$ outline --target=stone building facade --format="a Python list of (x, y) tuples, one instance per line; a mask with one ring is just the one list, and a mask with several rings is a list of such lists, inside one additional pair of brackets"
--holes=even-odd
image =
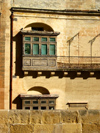
[(47, 109), (100, 109), (100, 51), (100, 44), (99, 46), (100, 38), (100, 2), (97, 0), (92, 0), (88, 1), (84, 0), (57, 0), (59, 1), (51, 0), (48, 1), (44, 0), (39, 1), (33, 0), (0, 0), (0, 109), (9, 109), (9, 107), (13, 109)]

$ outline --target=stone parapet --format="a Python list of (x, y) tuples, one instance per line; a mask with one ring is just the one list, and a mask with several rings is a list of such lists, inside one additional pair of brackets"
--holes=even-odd
[(98, 110), (87, 110), (73, 111), (63, 110), (45, 111), (39, 111), (21, 110), (0, 110), (0, 132), (5, 133), (43, 133), (85, 133), (100, 132), (100, 111)]

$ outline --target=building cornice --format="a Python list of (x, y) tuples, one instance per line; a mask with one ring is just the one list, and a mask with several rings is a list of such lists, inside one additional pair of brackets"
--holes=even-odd
[(30, 8), (15, 7), (13, 7), (9, 10), (11, 10), (11, 12), (29, 12), (33, 13), (31, 12), (36, 13), (41, 13), (54, 14), (69, 15), (79, 15), (94, 16), (99, 16), (100, 14), (100, 10), (94, 10), (96, 9), (92, 10), (83, 10), (71, 9), (59, 10), (45, 9)]

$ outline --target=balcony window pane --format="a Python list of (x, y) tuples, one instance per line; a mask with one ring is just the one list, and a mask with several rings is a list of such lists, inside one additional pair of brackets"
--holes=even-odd
[(51, 55), (55, 55), (55, 45), (54, 44), (50, 44), (49, 53)]
[(29, 107), (25, 107), (26, 110), (29, 110), (31, 108)]
[(47, 40), (47, 38), (46, 37), (42, 37), (41, 40), (42, 41), (46, 42)]
[(41, 110), (46, 110), (46, 108), (47, 107), (43, 106), (42, 105)]
[(50, 110), (54, 110), (54, 106), (50, 106), (49, 109)]
[(55, 42), (55, 38), (50, 38), (50, 42)]
[(35, 107), (34, 105), (33, 110), (38, 110), (38, 107)]
[(47, 102), (45, 101), (41, 101), (41, 104), (45, 104)]
[(39, 41), (39, 37), (33, 37), (33, 41)]
[(33, 44), (33, 55), (38, 55), (39, 53), (39, 44)]
[(33, 104), (38, 104), (38, 101), (33, 101)]
[(49, 101), (49, 104), (54, 104), (54, 101)]
[(25, 41), (31, 41), (31, 37), (25, 37)]
[(30, 101), (25, 101), (25, 104), (30, 104)]
[(41, 55), (47, 55), (47, 44), (42, 44), (41, 47)]
[(31, 52), (31, 45), (29, 44), (25, 44), (25, 54), (30, 54)]

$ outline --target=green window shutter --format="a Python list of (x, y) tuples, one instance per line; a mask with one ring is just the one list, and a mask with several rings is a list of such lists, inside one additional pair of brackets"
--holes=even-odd
[(50, 44), (49, 51), (50, 56), (51, 55), (55, 55), (55, 45), (54, 44)]
[(25, 37), (25, 41), (31, 41), (31, 37)]
[(31, 54), (31, 45), (26, 43), (25, 46), (25, 54)]
[(55, 42), (55, 38), (50, 38), (50, 42)]
[(47, 42), (47, 38), (46, 37), (42, 37), (41, 39), (42, 43), (43, 41), (46, 42)]
[(33, 41), (39, 41), (39, 37), (33, 37)]
[(41, 47), (41, 55), (47, 55), (47, 44), (42, 44)]
[(38, 55), (39, 53), (39, 44), (33, 44), (33, 55)]

